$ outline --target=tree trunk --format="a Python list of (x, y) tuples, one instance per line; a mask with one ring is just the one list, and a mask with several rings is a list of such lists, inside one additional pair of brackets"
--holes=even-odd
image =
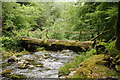
[(21, 41), (22, 39), (22, 45), (26, 50), (30, 51), (30, 50), (34, 51), (37, 45), (37, 48), (41, 47), (45, 47), (46, 50), (51, 50), (55, 51), (60, 50), (60, 51), (64, 49), (67, 49), (72, 50), (76, 52), (82, 52), (87, 51), (88, 48), (92, 48), (93, 41), (83, 41), (85, 42), (77, 41), (68, 41), (60, 40), (46, 39), (46, 40), (34, 38), (24, 37), (22, 37)]
[(116, 39), (117, 37), (116, 42), (116, 49), (120, 50), (120, 2), (118, 2), (118, 17), (116, 29)]

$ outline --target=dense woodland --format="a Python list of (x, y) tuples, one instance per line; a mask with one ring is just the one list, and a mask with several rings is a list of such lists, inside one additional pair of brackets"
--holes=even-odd
[[(106, 2), (102, 3), (93, 3), (95, 2), (83, 3), (80, 2), (76, 3), (66, 3), (60, 2), (62, 3), (57, 3), (51, 2), (45, 3), (39, 2), (41, 3), (26, 2), (22, 3), (16, 3), (13, 2), (9, 3), (2, 3), (3, 26), (2, 31), (2, 41), (3, 45), (1, 45), (7, 49), (14, 50), (20, 50), (20, 40), (19, 42), (20, 37), (33, 37), (41, 39), (45, 39), (49, 38), (50, 39), (69, 40), (73, 40), (88, 41), (90, 40), (101, 33), (108, 31), (108, 32), (96, 39), (98, 40), (106, 42), (109, 42), (116, 39), (115, 34), (115, 29), (117, 25), (117, 21), (118, 7), (117, 3), (112, 3), (114, 2), (108, 3)], [(82, 32), (81, 33), (81, 34), (78, 33)]]
[[(2, 37), (0, 37), (0, 39), (2, 42), (2, 46), (1, 48), (2, 52), (10, 52), (14, 53), (14, 54), (19, 52), (26, 51), (22, 44), (21, 38), (24, 37), (28, 37), (40, 39), (44, 40), (48, 39), (53, 40), (76, 41), (76, 42), (93, 41), (92, 48), (86, 50), (89, 50), (81, 52), (83, 53), (77, 52), (77, 54), (81, 54), (88, 53), (88, 54), (80, 56), (78, 56), (76, 60), (71, 63), (66, 64), (65, 66), (60, 68), (59, 73), (60, 71), (60, 76), (62, 75), (66, 75), (70, 72), (69, 68), (77, 68), (82, 61), (84, 61), (94, 54), (101, 54), (103, 53), (108, 54), (113, 56), (111, 57), (119, 56), (114, 60), (118, 61), (114, 64), (109, 65), (109, 67), (115, 68), (118, 72), (120, 72), (120, 50), (119, 52), (120, 46), (120, 41), (119, 28), (120, 18), (118, 14), (119, 10), (118, 6), (120, 6), (120, 3), (116, 2), (2, 2)], [(102, 49), (98, 50), (96, 46), (98, 45), (98, 44), (102, 46)], [(83, 76), (76, 73), (74, 76), (75, 78), (78, 77)], [(119, 65), (116, 69), (115, 65)], [(102, 61), (103, 58), (98, 59)], [(110, 63), (113, 63), (108, 61), (110, 60), (106, 60)], [(85, 64), (80, 64), (83, 65)], [(72, 66), (75, 65), (74, 67)]]

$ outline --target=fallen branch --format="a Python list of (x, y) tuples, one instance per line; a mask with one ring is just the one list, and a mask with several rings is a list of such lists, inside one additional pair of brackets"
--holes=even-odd
[(108, 30), (106, 31), (105, 31), (96, 36), (89, 41), (94, 41), (102, 35), (110, 31)]

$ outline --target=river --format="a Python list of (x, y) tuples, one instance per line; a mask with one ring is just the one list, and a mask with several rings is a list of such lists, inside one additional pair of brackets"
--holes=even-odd
[[(28, 78), (58, 78), (58, 71), (61, 66), (64, 66), (64, 64), (70, 62), (72, 59), (73, 58), (78, 55), (73, 52), (69, 50), (64, 50), (59, 52), (47, 51), (43, 51), (35, 52), (32, 54), (28, 54), (24, 55), (21, 57), (17, 57), (18, 62), (11, 64), (13, 65), (7, 66), (4, 68), (12, 69), (12, 73), (10, 74), (19, 75), (23, 75), (27, 77)], [(26, 62), (29, 67), (25, 68), (21, 68), (17, 66), (19, 65), (20, 67), (20, 62), (22, 62), (22, 61)]]

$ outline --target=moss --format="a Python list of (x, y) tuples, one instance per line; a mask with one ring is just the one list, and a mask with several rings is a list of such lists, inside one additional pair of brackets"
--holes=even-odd
[(59, 76), (64, 76), (69, 74), (71, 70), (69, 69), (74, 68), (75, 69), (80, 66), (78, 65), (83, 61), (91, 56), (95, 53), (95, 49), (91, 49), (93, 50), (88, 51), (86, 55), (84, 52), (82, 56), (82, 53), (80, 53), (81, 55), (76, 56), (72, 61), (68, 63), (61, 67), (60, 66), (59, 72)]
[(37, 62), (34, 60), (33, 61), (29, 61), (30, 65), (36, 65), (34, 66), (39, 65), (45, 65), (43, 63)]
[(28, 38), (23, 37), (21, 40), (27, 42), (32, 43), (36, 43), (34, 42), (39, 43), (40, 43), (44, 40), (39, 39), (31, 38), (26, 37)]
[(22, 57), (24, 55), (21, 53), (16, 53), (15, 56), (18, 57)]
[(26, 51), (19, 52), (22, 54), (30, 54), (30, 52), (25, 50)]
[(120, 65), (117, 65), (115, 66), (116, 70), (120, 72)]
[(49, 46), (54, 42), (54, 40), (48, 39), (47, 42)]
[(11, 73), (11, 69), (5, 69), (1, 72), (0, 73), (3, 75), (10, 74)]
[(63, 46), (69, 45), (69, 42), (56, 40), (57, 41), (55, 41), (52, 43), (51, 42), (51, 46), (53, 44), (60, 45), (65, 45)]
[(43, 44), (45, 44), (50, 45), (47, 40), (43, 40)]
[(2, 52), (2, 58), (3, 60), (10, 57), (14, 55), (16, 53), (6, 52)]
[[(22, 42), (25, 43), (23, 45), (25, 44), (29, 46), (27, 46), (22, 46), (25, 47), (26, 50), (36, 49), (37, 48), (32, 48), (34, 46), (36, 46), (36, 45), (41, 47), (45, 47), (46, 50), (51, 50), (55, 51), (59, 50), (68, 49), (72, 50), (76, 52), (81, 52), (86, 51), (89, 47), (93, 46), (91, 44), (93, 43), (91, 41), (87, 42), (73, 41), (69, 41), (59, 40), (47, 39), (49, 40), (43, 39), (45, 40), (40, 39), (30, 38), (22, 38)], [(32, 46), (31, 48), (30, 45), (31, 46)]]
[(44, 47), (40, 47), (35, 50), (39, 51), (44, 51), (46, 49)]
[(9, 58), (14, 55), (17, 57), (20, 57), (24, 55), (25, 54), (29, 54), (31, 53), (27, 51), (23, 51), (21, 52), (2, 52), (2, 60), (8, 59)]
[(98, 63), (96, 64), (102, 65), (106, 65), (110, 62), (106, 61), (98, 61)]
[(4, 67), (12, 65), (11, 63), (2, 63), (2, 68), (6, 68)]
[(80, 67), (76, 69), (76, 74), (75, 72), (73, 76), (68, 76), (71, 78), (79, 78), (77, 77), (84, 78), (103, 78), (112, 77), (116, 77), (117, 76), (117, 72), (113, 69), (111, 69), (105, 66), (104, 64), (109, 63), (106, 61), (104, 61), (104, 59), (109, 57), (109, 55), (99, 54), (101, 55), (94, 55), (87, 59), (81, 63), (80, 62)]
[(28, 78), (26, 76), (22, 75), (10, 75), (11, 78)]
[(23, 75), (19, 75), (11, 74), (7, 74), (3, 76), (9, 78), (14, 79), (18, 79), (16, 78), (22, 79), (26, 79), (27, 77)]

